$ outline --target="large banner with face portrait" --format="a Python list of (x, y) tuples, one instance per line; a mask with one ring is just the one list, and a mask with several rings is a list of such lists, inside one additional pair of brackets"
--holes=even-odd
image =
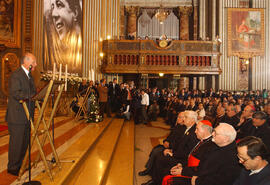
[(61, 63), (63, 66), (68, 65), (68, 72), (81, 74), (82, 58), (82, 0), (44, 0), (44, 65), (43, 67), (45, 71), (52, 70), (54, 64), (55, 62), (58, 69)]

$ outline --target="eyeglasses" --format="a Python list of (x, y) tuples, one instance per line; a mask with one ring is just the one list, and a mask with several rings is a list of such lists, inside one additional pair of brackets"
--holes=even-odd
[(241, 158), (238, 154), (237, 156), (239, 160), (239, 162), (243, 164), (247, 162), (250, 158), (246, 159)]
[(218, 135), (222, 135), (224, 134), (217, 133), (216, 130), (213, 130), (212, 135), (214, 136)]

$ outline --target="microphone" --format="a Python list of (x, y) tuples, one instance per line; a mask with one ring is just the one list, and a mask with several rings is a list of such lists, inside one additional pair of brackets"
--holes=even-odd
[(31, 72), (33, 66), (31, 64), (29, 67), (29, 72)]

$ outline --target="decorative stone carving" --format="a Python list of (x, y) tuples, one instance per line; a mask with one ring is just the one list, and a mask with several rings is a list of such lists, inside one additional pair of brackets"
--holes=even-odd
[(125, 34), (125, 8), (126, 7), (122, 6), (120, 8), (120, 37), (121, 39), (124, 38)]
[(8, 80), (13, 71), (15, 71), (19, 66), (19, 60), (16, 54), (12, 53), (6, 53), (2, 59), (2, 73), (1, 71), (2, 76), (1, 81), (2, 87), (2, 91), (7, 97), (8, 93)]
[(179, 7), (180, 19), (180, 40), (189, 40), (189, 16), (191, 16), (193, 10), (191, 6), (184, 6), (182, 7), (183, 6)]

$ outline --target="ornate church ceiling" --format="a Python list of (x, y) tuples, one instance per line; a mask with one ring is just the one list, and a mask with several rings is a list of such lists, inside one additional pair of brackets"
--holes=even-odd
[(127, 6), (132, 6), (149, 7), (158, 7), (162, 4), (163, 7), (168, 7), (185, 6), (191, 6), (199, 1), (197, 0), (121, 0), (121, 4)]

